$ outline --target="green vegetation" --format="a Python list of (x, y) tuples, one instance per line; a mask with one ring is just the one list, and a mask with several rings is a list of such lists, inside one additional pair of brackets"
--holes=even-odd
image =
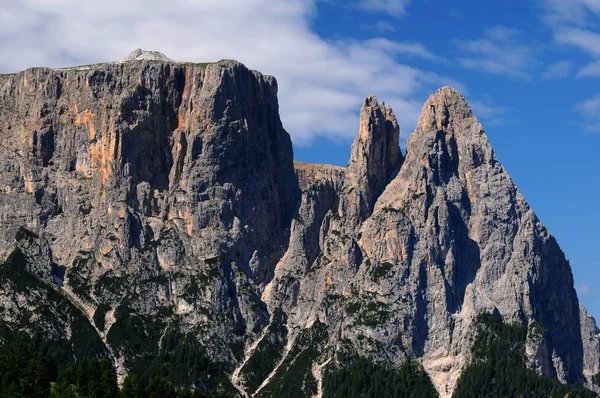
[(27, 240), (31, 242), (38, 238), (39, 236), (33, 232), (23, 227), (20, 227), (17, 232), (15, 236), (15, 240), (18, 241)]
[(100, 304), (94, 313), (93, 318), (94, 323), (98, 329), (98, 330), (103, 331), (104, 331), (105, 327), (105, 321), (106, 313), (110, 310), (110, 306), (106, 304)]
[(137, 88), (141, 85), (137, 82), (134, 82), (126, 87), (124, 91), (127, 92), (133, 92), (137, 90)]
[(419, 398), (438, 397), (435, 388), (421, 365), (416, 362), (410, 362), (398, 369), (390, 368), (383, 365), (375, 365), (365, 358), (359, 357), (346, 366), (326, 372), (323, 382), (323, 398), (347, 398), (351, 397), (362, 398)]
[(84, 359), (62, 370), (59, 374), (56, 382), (53, 387), (53, 396), (60, 397), (94, 397), (103, 398), (116, 397), (119, 391), (115, 372), (113, 370), (109, 361), (105, 359)]
[(265, 378), (269, 375), (276, 365), (281, 359), (283, 352), (283, 339), (287, 333), (287, 328), (285, 327), (286, 317), (283, 311), (278, 307), (273, 314), (273, 319), (269, 326), (266, 334), (257, 346), (256, 350), (242, 369), (240, 373), (244, 380), (247, 391), (254, 392), (260, 385)]
[(390, 315), (386, 308), (387, 308), (386, 304), (381, 302), (376, 301), (372, 301), (363, 306), (361, 313), (359, 314), (358, 323), (364, 325), (372, 327), (379, 325), (385, 322), (389, 319)]
[(94, 180), (94, 177), (91, 175), (80, 174), (77, 178), (77, 181), (83, 182), (87, 181), (91, 181)]
[(124, 352), (126, 356), (126, 365), (131, 368), (142, 377), (158, 354), (158, 346), (163, 326), (162, 322), (154, 322), (152, 318), (137, 315), (130, 310), (127, 306), (121, 305), (115, 311), (115, 316), (116, 320), (108, 332), (107, 336), (107, 340), (110, 345)]
[[(472, 361), (463, 371), (453, 396), (457, 398), (466, 397), (563, 397), (597, 397), (594, 393), (579, 386), (561, 384), (558, 380), (541, 376), (534, 371), (526, 368), (525, 361), (525, 346), (527, 334), (527, 328), (518, 324), (506, 324), (496, 317), (488, 313), (478, 315), (475, 321), (476, 337), (472, 347)], [(542, 331), (542, 326), (538, 324), (533, 326), (538, 332)]]
[(354, 301), (356, 302), (351, 302), (346, 305), (346, 313), (350, 315), (351, 315), (355, 314), (359, 312), (361, 308), (361, 302), (359, 301)]
[(600, 372), (593, 376), (592, 377), (592, 383), (593, 383), (598, 386), (600, 386)]
[(219, 258), (217, 255), (216, 257), (206, 258), (205, 261), (206, 264), (209, 265), (215, 266), (219, 264)]
[(379, 280), (387, 275), (393, 267), (393, 263), (385, 262), (375, 268), (372, 272), (372, 278), (375, 283), (379, 282)]
[(44, 358), (42, 354), (26, 343), (19, 343), (15, 349), (10, 350), (0, 346), (0, 397), (58, 397), (62, 398), (79, 397), (118, 397), (118, 391), (116, 375), (112, 369), (109, 361), (105, 359), (85, 359), (64, 368), (57, 373), (57, 364)]
[(184, 297), (188, 302), (192, 302), (197, 296), (200, 292), (200, 286), (198, 278), (195, 276), (189, 276), (189, 281), (190, 281), (186, 286), (184, 292)]
[(50, 384), (56, 377), (56, 368), (39, 353), (33, 350), (29, 346), (20, 343), (14, 351), (10, 351), (3, 347), (0, 347), (0, 397), (46, 397), (50, 396)]
[[(0, 280), (9, 281), (14, 292), (25, 295), (35, 291), (41, 297), (46, 299), (31, 303), (36, 306), (30, 310), (24, 310), (16, 325), (8, 325), (0, 322), (0, 339), (6, 347), (13, 348), (20, 343), (30, 344), (46, 358), (56, 362), (62, 366), (66, 365), (77, 359), (92, 357), (107, 356), (107, 350), (87, 318), (58, 290), (47, 284), (27, 271), (26, 266), (29, 259), (18, 249), (13, 251), (4, 264), (0, 268)], [(71, 330), (71, 338), (48, 338), (46, 329), (47, 325), (61, 325), (68, 324)], [(29, 330), (28, 334), (18, 332), (17, 330)]]
[(377, 301), (365, 301), (369, 299), (360, 296), (359, 298), (346, 304), (346, 313), (349, 315), (357, 314), (356, 323), (362, 325), (374, 327), (385, 322), (390, 319), (390, 314), (385, 303)]
[(93, 260), (90, 252), (79, 251), (73, 261), (72, 265), (68, 268), (67, 275), (68, 283), (74, 293), (81, 298), (85, 299), (86, 301), (91, 302), (90, 292), (91, 294), (91, 287), (88, 283), (89, 276), (91, 273), (90, 264)]
[(234, 390), (226, 374), (227, 370), (224, 364), (209, 360), (205, 349), (192, 334), (183, 334), (168, 330), (163, 337), (159, 354), (152, 362), (142, 375), (142, 379), (149, 380), (158, 376), (162, 376), (179, 386), (193, 384), (202, 391), (225, 390)]
[(120, 305), (115, 312), (116, 320), (108, 332), (107, 340), (113, 347), (117, 347), (126, 353), (126, 365), (140, 376), (142, 381), (147, 383), (157, 377), (164, 377), (177, 386), (194, 385), (201, 391), (221, 390), (226, 391), (233, 389), (226, 374), (227, 370), (223, 364), (209, 360), (205, 349), (191, 333), (185, 335), (168, 329), (161, 338), (162, 332), (167, 325), (157, 319), (133, 314), (129, 308)]
[(312, 366), (320, 354), (322, 343), (326, 340), (328, 335), (326, 326), (317, 321), (312, 328), (303, 330), (296, 339), (294, 346), (276, 372), (270, 382), (258, 393), (257, 397), (288, 397), (288, 398), (313, 396), (317, 391), (317, 385), (312, 373)]
[(144, 384), (137, 374), (133, 373), (129, 373), (125, 378), (120, 392), (120, 398), (142, 398), (146, 397), (146, 388)]
[(123, 292), (121, 288), (124, 284), (124, 279), (126, 278), (116, 276), (113, 270), (110, 269), (107, 271), (98, 278), (94, 284), (94, 291), (96, 296), (118, 298), (122, 296)]
[(0, 346), (0, 398), (6, 398), (139, 398), (150, 398), (234, 397), (231, 393), (224, 391), (205, 393), (199, 390), (192, 391), (186, 388), (176, 389), (171, 382), (162, 377), (154, 377), (148, 384), (144, 384), (141, 379), (134, 373), (130, 373), (125, 379), (120, 392), (118, 388), (116, 375), (108, 359), (84, 359), (64, 368), (58, 372), (56, 363), (47, 360), (30, 345), (20, 343), (13, 351)]

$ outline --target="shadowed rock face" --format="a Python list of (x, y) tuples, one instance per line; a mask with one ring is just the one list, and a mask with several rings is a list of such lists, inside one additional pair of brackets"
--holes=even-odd
[[(157, 357), (166, 332), (191, 335), (200, 342), (203, 355), (231, 378), (241, 392), (277, 391), (287, 374), (302, 375), (305, 395), (320, 393), (320, 375), (325, 363), (336, 363), (340, 353), (357, 352), (374, 360), (399, 364), (413, 357), (422, 362), (443, 397), (450, 395), (469, 356), (471, 321), (481, 311), (497, 312), (507, 321), (544, 324), (545, 332), (532, 335), (527, 344), (528, 366), (566, 382), (588, 383), (600, 370), (599, 333), (594, 320), (579, 306), (568, 262), (558, 245), (534, 214), (496, 157), (483, 130), (464, 98), (455, 90), (444, 86), (427, 100), (414, 133), (408, 138), (406, 158), (400, 153), (398, 124), (392, 110), (369, 96), (362, 106), (359, 129), (347, 168), (293, 162), (291, 142), (278, 117), (277, 82), (234, 61), (200, 64), (175, 63), (162, 55), (139, 50), (122, 62), (56, 70), (37, 68), (0, 78), (0, 253), (15, 266), (27, 269), (29, 288), (13, 275), (0, 281), (1, 325), (69, 345), (74, 357), (90, 354), (72, 336), (92, 332), (94, 344), (88, 351), (111, 357), (122, 377), (128, 369), (148, 368), (146, 359)], [(66, 293), (59, 301), (49, 301), (52, 288)], [(10, 339), (4, 328), (0, 328), (0, 340)], [(127, 324), (142, 332), (131, 336)], [(273, 363), (255, 370), (255, 363)]]

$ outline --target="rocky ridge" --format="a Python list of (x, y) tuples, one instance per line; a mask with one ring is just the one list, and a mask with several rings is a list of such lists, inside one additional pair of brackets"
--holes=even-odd
[(342, 353), (358, 353), (375, 361), (400, 365), (409, 359), (421, 361), (441, 395), (449, 397), (469, 356), (470, 324), (478, 312), (498, 313), (505, 321), (544, 326), (528, 333), (528, 365), (539, 373), (598, 390), (591, 378), (600, 372), (600, 331), (578, 302), (568, 261), (497, 160), (482, 127), (459, 92), (446, 86), (427, 99), (415, 131), (408, 138), (405, 157), (399, 149), (399, 127), (393, 112), (371, 95), (363, 102), (358, 133), (347, 168), (293, 162), (291, 142), (278, 117), (277, 82), (232, 60), (200, 65), (173, 62), (161, 54), (136, 50), (122, 62), (70, 69), (33, 68), (14, 75), (0, 75), (0, 249), (6, 274), (0, 281), (0, 339), (7, 342), (20, 332), (61, 343), (73, 358), (92, 354), (110, 357), (122, 377), (129, 369), (149, 376), (172, 348), (165, 341), (185, 341), (206, 364), (195, 375), (181, 376), (176, 366), (170, 375), (179, 383), (207, 389), (220, 385), (248, 396), (275, 396), (292, 377), (302, 379), (300, 394), (321, 394), (321, 373), (338, 362)]

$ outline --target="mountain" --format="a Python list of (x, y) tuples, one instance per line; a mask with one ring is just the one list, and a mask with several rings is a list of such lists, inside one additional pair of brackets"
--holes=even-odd
[(347, 168), (293, 162), (291, 141), (278, 116), (277, 81), (230, 60), (201, 64), (172, 61), (160, 53), (137, 50), (120, 62), (59, 69), (33, 68), (13, 75), (0, 75), (0, 256), (4, 263), (0, 268), (0, 339), (5, 344), (26, 338), (55, 361), (67, 363), (87, 357), (108, 357), (122, 380), (131, 371), (145, 380), (164, 375), (176, 385), (255, 396), (276, 396), (282, 391), (301, 396), (321, 395), (324, 377), (352, 357), (365, 357), (374, 364), (399, 367), (410, 362), (420, 363), (441, 396), (450, 396), (471, 356), (477, 314), (492, 313), (505, 322), (537, 327), (526, 335), (526, 366), (545, 376), (597, 390), (600, 371), (600, 330), (578, 301), (568, 261), (555, 240), (541, 224), (496, 157), (481, 126), (463, 97), (451, 87), (441, 88), (427, 100), (415, 131), (408, 137), (405, 155), (399, 149), (399, 129), (394, 112), (371, 95), (363, 101), (358, 132)]

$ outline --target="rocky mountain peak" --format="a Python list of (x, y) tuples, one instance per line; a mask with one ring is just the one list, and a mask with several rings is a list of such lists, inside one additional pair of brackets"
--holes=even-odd
[(466, 100), (459, 91), (454, 88), (447, 86), (440, 88), (432, 95), (428, 98), (423, 107), (417, 126), (417, 130), (426, 130), (434, 126), (438, 130), (444, 130), (452, 121), (456, 120), (467, 119), (473, 117), (472, 111)]
[[(374, 166), (382, 166), (385, 168), (392, 165), (396, 165), (401, 155), (398, 143), (399, 139), (399, 128), (395, 115), (390, 107), (386, 107), (384, 102), (379, 104), (376, 95), (369, 95), (363, 102), (360, 115), (360, 124), (358, 137), (354, 141), (350, 164), (351, 166), (355, 161), (359, 167), (361, 160), (368, 161)], [(357, 151), (361, 148), (365, 149), (367, 157), (361, 157)]]
[(532, 328), (526, 351), (528, 367), (564, 382), (592, 385), (600, 371), (600, 330), (578, 302), (568, 261), (496, 158), (482, 126), (459, 91), (444, 86), (427, 100), (414, 133), (408, 138), (406, 158), (399, 149), (399, 126), (393, 111), (374, 96), (365, 98), (348, 168), (293, 162), (292, 143), (279, 118), (276, 80), (228, 59), (203, 65), (174, 62), (158, 52), (137, 49), (121, 62), (58, 70), (39, 68), (1, 77), (0, 92), (0, 258), (7, 259), (0, 270), (0, 343), (29, 332), (52, 344), (64, 358), (107, 357), (113, 362), (121, 381), (127, 372), (140, 372), (145, 383), (160, 374), (181, 386), (193, 386), (201, 392), (222, 391), (248, 396), (321, 396), (330, 368), (345, 367), (344, 359), (356, 355), (398, 367), (413, 359), (420, 362), (442, 398), (450, 397), (464, 368), (470, 362), (474, 318), (485, 311)]
[(169, 58), (161, 52), (156, 51), (144, 50), (140, 48), (134, 50), (127, 56), (121, 60), (121, 62), (138, 61), (157, 61), (172, 62), (173, 60)]
[[(362, 220), (369, 216), (377, 199), (393, 175), (399, 168), (403, 159), (399, 146), (399, 125), (391, 108), (386, 108), (384, 103), (378, 103), (376, 96), (372, 95), (364, 100), (360, 114), (360, 120), (359, 133), (352, 146), (350, 159), (347, 169), (347, 175), (346, 184), (349, 194), (346, 199), (348, 206), (343, 206), (343, 210), (356, 213), (357, 219)], [(355, 190), (350, 189), (355, 186)]]

